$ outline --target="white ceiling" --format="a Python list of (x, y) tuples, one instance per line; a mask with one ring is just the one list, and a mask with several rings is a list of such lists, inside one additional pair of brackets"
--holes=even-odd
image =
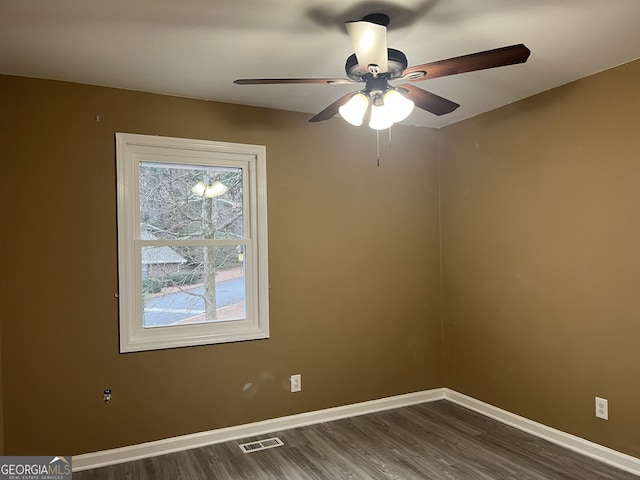
[(353, 51), (343, 21), (357, 20), (370, 13), (389, 14), (388, 46), (405, 52), (410, 66), (522, 42), (533, 52), (525, 64), (428, 80), (414, 84), (462, 105), (453, 113), (440, 117), (416, 109), (406, 123), (434, 127), (442, 127), (603, 70), (640, 58), (640, 0), (399, 0), (395, 1), (267, 0), (0, 0), (0, 73), (70, 81), (225, 102), (260, 106), (315, 114), (357, 86), (307, 85), (238, 86), (232, 83), (235, 78), (304, 77), (345, 77), (344, 62)]

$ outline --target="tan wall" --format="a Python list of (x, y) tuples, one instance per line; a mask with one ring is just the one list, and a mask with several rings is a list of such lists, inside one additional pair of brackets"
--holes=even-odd
[[(640, 214), (640, 139), (638, 135), (640, 62), (635, 62), (440, 130), (395, 127), (392, 150), (382, 147), (382, 167), (375, 167), (375, 137), (369, 129), (346, 127), (339, 119), (308, 125), (306, 115), (63, 83), (0, 76), (2, 167), (0, 180), (1, 248), (0, 303), (4, 440), (7, 454), (83, 453), (445, 385), (518, 414), (633, 455), (640, 456), (640, 385), (638, 381), (640, 322)], [(267, 145), (272, 339), (261, 341), (120, 355), (118, 351), (114, 136), (116, 131)], [(445, 336), (444, 363), (441, 348), (439, 285), (437, 147), (440, 140)], [(610, 399), (610, 421), (594, 418), (594, 395)], [(288, 394), (287, 377), (302, 372), (304, 392)], [(100, 392), (112, 387), (115, 399), (105, 407)]]
[[(441, 130), (443, 271), (446, 336), (446, 386), (531, 419), (630, 454), (640, 457), (640, 152), (640, 60)], [(609, 399), (610, 421), (602, 421), (594, 417), (594, 399), (596, 395)]]
[[(392, 150), (382, 145), (382, 166), (375, 167), (375, 134), (367, 128), (351, 128), (339, 119), (309, 125), (306, 115), (73, 84), (0, 76), (2, 168), (0, 199), (2, 206), (1, 309), (6, 453), (11, 454), (77, 454), (443, 386), (439, 293), (437, 131), (402, 127), (394, 129)], [(126, 354), (118, 354), (116, 207), (114, 131), (267, 145), (271, 339), (261, 341)], [(303, 392), (288, 393), (288, 375), (302, 373)], [(107, 406), (102, 403), (102, 389), (113, 389), (113, 401)]]

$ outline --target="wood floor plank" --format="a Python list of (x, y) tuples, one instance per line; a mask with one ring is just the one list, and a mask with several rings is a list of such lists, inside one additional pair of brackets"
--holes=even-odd
[[(454, 404), (443, 400), (303, 427), (239, 441), (228, 442), (163, 456), (73, 473), (74, 480), (197, 480), (201, 479), (240, 480), (416, 480), (420, 479), (443, 480), (638, 480), (638, 477), (510, 427)], [(247, 454), (240, 451), (239, 444), (262, 439), (277, 435), (286, 445)]]

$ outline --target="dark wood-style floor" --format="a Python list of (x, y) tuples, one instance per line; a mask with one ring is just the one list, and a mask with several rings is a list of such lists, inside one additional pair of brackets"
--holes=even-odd
[[(433, 480), (480, 479), (486, 480), (559, 479), (587, 480), (592, 479), (639, 479), (634, 475), (611, 467), (505, 425), (446, 401), (438, 401), (273, 433), (269, 435), (219, 444), (158, 457), (74, 473), (73, 480), (168, 480), (219, 479), (245, 480), (296, 479), (349, 480), (389, 479), (402, 480), (425, 479)], [(284, 442), (283, 446), (246, 454), (241, 451), (239, 444), (276, 436)]]

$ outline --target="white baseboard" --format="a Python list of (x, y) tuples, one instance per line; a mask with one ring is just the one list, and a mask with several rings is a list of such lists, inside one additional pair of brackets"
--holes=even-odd
[(445, 399), (495, 420), (549, 441), (576, 452), (634, 474), (640, 476), (640, 459), (614, 450), (584, 439), (547, 426), (509, 412), (449, 389), (445, 389)]
[(481, 414), (574, 451), (634, 474), (640, 475), (640, 458), (633, 457), (509, 412), (447, 388), (439, 388), (326, 409), (288, 416), (247, 424), (191, 434), (135, 445), (73, 456), (73, 471), (79, 471), (161, 455), (249, 437), (268, 434), (279, 431), (417, 404), (445, 399)]
[(342, 406), (283, 417), (247, 424), (191, 434), (135, 445), (73, 456), (73, 471), (79, 471), (161, 455), (249, 437), (273, 433), (279, 431), (391, 409), (437, 400), (445, 399), (445, 388), (439, 388)]

